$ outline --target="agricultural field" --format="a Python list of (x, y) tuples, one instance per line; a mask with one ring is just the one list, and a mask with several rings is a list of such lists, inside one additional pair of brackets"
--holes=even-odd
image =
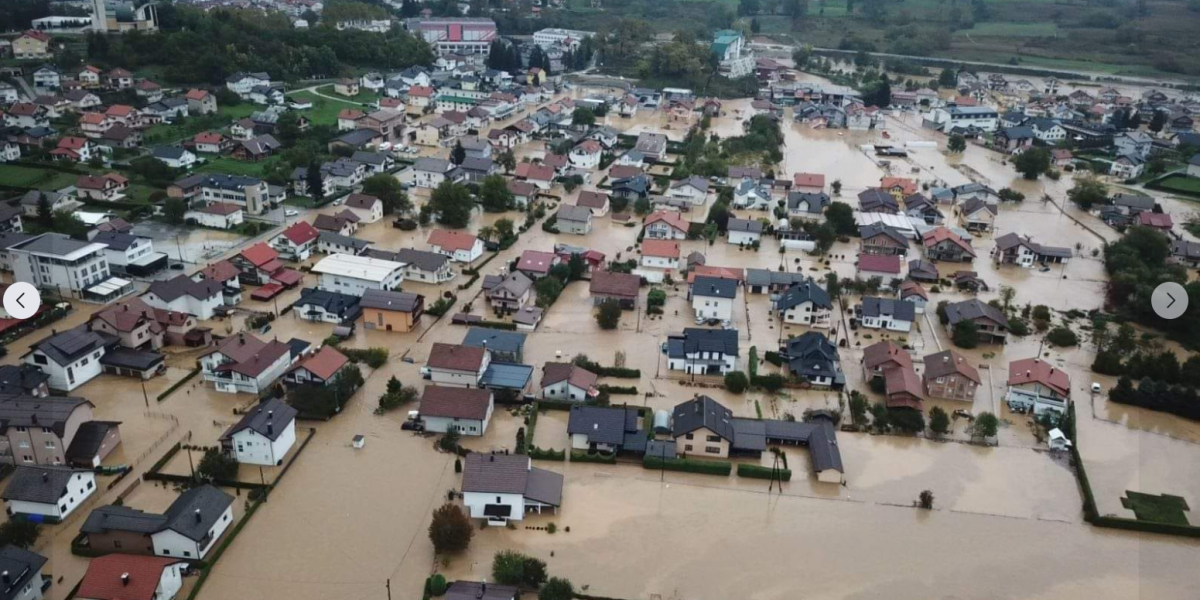
[(278, 159), (272, 158), (258, 162), (244, 161), (222, 156), (222, 157), (208, 157), (205, 163), (197, 167), (194, 171), (201, 172), (210, 172), (257, 177), (261, 178)]
[(338, 100), (317, 95), (309, 91), (300, 91), (287, 94), (289, 99), (313, 102), (313, 109), (299, 112), (306, 117), (315, 125), (336, 125), (338, 113), (343, 109), (352, 108), (363, 110), (362, 104), (348, 100)]
[(146, 130), (144, 136), (146, 145), (151, 146), (175, 143), (186, 139), (206, 130), (223, 129), (227, 127), (235, 121), (249, 116), (261, 108), (249, 103), (243, 103), (232, 106), (221, 106), (215, 114), (188, 117), (177, 123), (154, 125)]

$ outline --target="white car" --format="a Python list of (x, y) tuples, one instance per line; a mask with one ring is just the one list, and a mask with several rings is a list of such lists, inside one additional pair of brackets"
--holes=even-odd
[(299, 216), (299, 212), (297, 210), (291, 209), (285, 209), (285, 217), (295, 217)]

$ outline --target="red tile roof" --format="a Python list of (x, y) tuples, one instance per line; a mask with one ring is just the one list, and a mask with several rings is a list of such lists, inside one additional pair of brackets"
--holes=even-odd
[(911, 179), (898, 177), (883, 177), (880, 187), (889, 190), (894, 187), (900, 187), (905, 196), (917, 193), (918, 189), (917, 183)]
[(901, 260), (899, 256), (891, 255), (877, 255), (859, 254), (859, 260), (858, 271), (865, 271), (896, 274), (901, 273)]
[(204, 278), (219, 282), (223, 282), (235, 279), (239, 273), (237, 267), (227, 260), (223, 260), (206, 267), (200, 271)]
[[(154, 600), (164, 570), (169, 566), (182, 562), (178, 559), (126, 554), (110, 554), (91, 559), (77, 593), (78, 597), (99, 600)], [(123, 576), (127, 576), (127, 581), (123, 581)]]
[(135, 109), (132, 107), (127, 105), (111, 105), (106, 111), (106, 115), (120, 117), (132, 115)]
[(1070, 379), (1067, 373), (1054, 367), (1047, 362), (1036, 358), (1029, 358), (1010, 362), (1008, 385), (1012, 386), (1030, 383), (1039, 383), (1046, 386), (1064, 396), (1068, 396), (1070, 391)]
[(640, 277), (637, 275), (604, 271), (597, 271), (592, 274), (589, 290), (592, 295), (615, 296), (634, 298), (638, 296), (640, 285)]
[(595, 209), (603, 209), (609, 201), (608, 195), (602, 192), (590, 190), (582, 190), (577, 200), (575, 205)]
[(912, 368), (912, 360), (910, 355), (900, 346), (890, 341), (881, 341), (864, 348), (863, 367), (869, 370), (890, 362), (894, 362), (903, 367)]
[(486, 350), (484, 348), (442, 343), (434, 343), (427, 362), (427, 367), (453, 370), (477, 372), (482, 367)]
[(542, 165), (531, 163), (519, 163), (515, 172), (517, 177), (538, 181), (552, 181), (555, 173), (554, 168), (547, 165)]
[(269, 247), (266, 243), (261, 242), (247, 248), (241, 252), (241, 256), (257, 267), (261, 266), (277, 259), (279, 254), (273, 249)]
[(717, 266), (697, 265), (693, 269), (688, 275), (688, 283), (692, 284), (697, 276), (706, 276), (733, 280), (741, 282), (745, 279), (744, 270), (740, 268), (729, 268)]
[(925, 247), (932, 247), (944, 241), (949, 240), (961, 248), (972, 257), (977, 256), (972, 246), (956, 234), (944, 227), (938, 227), (924, 233), (922, 240)]
[(194, 139), (195, 143), (200, 144), (219, 144), (224, 140), (224, 136), (216, 132), (203, 132), (196, 135)]
[(793, 180), (795, 186), (810, 187), (816, 187), (823, 188), (825, 184), (825, 177), (823, 174), (801, 173), (796, 173)]
[(645, 219), (643, 225), (647, 226), (656, 222), (664, 222), (676, 229), (686, 233), (689, 228), (688, 224), (679, 213), (670, 211), (660, 211), (652, 214)]
[(320, 233), (310, 223), (303, 221), (299, 221), (290, 226), (280, 234), (297, 246), (305, 244), (317, 239)]
[(1163, 229), (1170, 229), (1174, 226), (1170, 215), (1165, 213), (1153, 213), (1148, 211), (1144, 211), (1138, 214), (1138, 219), (1140, 225)]
[(549, 272), (551, 267), (556, 263), (557, 256), (553, 253), (533, 250), (527, 250), (523, 252), (517, 265), (517, 270), (544, 274)]
[(468, 250), (472, 249), (477, 241), (477, 237), (471, 234), (465, 232), (436, 229), (430, 235), (427, 242), (432, 246), (437, 246), (445, 251)]
[(642, 242), (642, 252), (643, 256), (649, 256), (671, 258), (679, 259), (680, 253), (680, 245), (677, 241), (649, 239)]
[(230, 203), (214, 202), (206, 206), (195, 210), (201, 212), (211, 214), (224, 216), (231, 215), (239, 211), (243, 210), (240, 206)]
[(491, 396), (491, 392), (485, 389), (448, 387), (430, 385), (424, 388), (419, 410), (422, 417), (438, 417), (482, 420), (486, 418)]
[(432, 87), (424, 86), (413, 86), (409, 89), (408, 94), (411, 98), (413, 96), (420, 97), (432, 97), (434, 91)]
[(325, 345), (318, 351), (305, 357), (289, 371), (293, 371), (303, 368), (323, 380), (328, 381), (344, 367), (350, 360), (333, 346)]
[(207, 91), (198, 89), (190, 89), (185, 96), (186, 99), (191, 100), (201, 101), (207, 98), (209, 94)]
[(49, 42), (51, 38), (48, 34), (42, 31), (38, 30), (27, 30), (21, 37), (28, 37), (36, 39), (43, 42)]

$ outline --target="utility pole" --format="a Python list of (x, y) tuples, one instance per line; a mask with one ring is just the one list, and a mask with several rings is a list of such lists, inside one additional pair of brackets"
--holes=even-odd
[(150, 407), (148, 399), (148, 395), (146, 391), (145, 384), (144, 380), (141, 380), (141, 391), (142, 389), (144, 399), (147, 409), (151, 408)]
[(196, 475), (195, 468), (193, 463), (190, 444), (187, 449), (188, 456), (189, 462), (189, 466), (191, 473), (192, 479), (196, 481)]
[(260, 464), (259, 468), (260, 474), (260, 480), (263, 486), (263, 490), (262, 497), (264, 503), (267, 501), (268, 489), (265, 483), (265, 478), (262, 466)]
[(386, 580), (385, 588), (386, 587), (388, 598), (388, 600), (392, 600), (391, 592), (390, 587), (390, 578)]

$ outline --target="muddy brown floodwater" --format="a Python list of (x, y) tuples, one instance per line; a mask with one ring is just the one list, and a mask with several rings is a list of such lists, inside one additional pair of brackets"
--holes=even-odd
[[(565, 474), (564, 502), (559, 514), (532, 516), (515, 529), (479, 529), (469, 550), (442, 563), (434, 557), (427, 533), (430, 512), (461, 484), (452, 455), (436, 451), (435, 439), (400, 430), (409, 405), (383, 417), (372, 413), (390, 376), (421, 388), (419, 372), (433, 342), (460, 342), (466, 329), (427, 316), (413, 333), (359, 331), (347, 347), (387, 347), (392, 357), (380, 370), (363, 369), (368, 380), (341, 415), (328, 422), (300, 424), (318, 433), (211, 572), (199, 598), (267, 600), (383, 600), (388, 597), (416, 600), (427, 575), (442, 570), (450, 578), (488, 579), (493, 552), (510, 547), (535, 555), (590, 594), (634, 600), (694, 600), (822, 598), (1122, 600), (1130, 598), (1200, 599), (1200, 542), (1093, 528), (1082, 521), (1077, 483), (1066, 458), (1045, 451), (1024, 415), (1011, 414), (1003, 404), (1008, 361), (1039, 354), (1071, 375), (1082, 453), (1102, 513), (1132, 516), (1118, 501), (1126, 490), (1176, 494), (1200, 504), (1200, 426), (1168, 415), (1108, 404), (1086, 392), (1094, 379), (1107, 389), (1115, 382), (1088, 372), (1095, 352), (1086, 335), (1080, 348), (1058, 349), (1043, 344), (1039, 335), (961, 352), (980, 368), (983, 383), (973, 402), (929, 401), (949, 410), (994, 411), (1004, 421), (996, 447), (969, 446), (965, 420), (957, 420), (946, 441), (839, 433), (847, 483), (841, 486), (816, 482), (805, 448), (786, 449), (794, 479), (772, 493), (764, 481), (649, 471), (637, 466), (539, 462), (537, 466)], [(947, 156), (938, 148), (915, 148), (908, 159), (882, 164), (859, 147), (883, 139), (882, 132), (815, 130), (793, 123), (788, 113), (784, 125), (786, 144), (782, 176), (814, 171), (845, 184), (839, 200), (857, 205), (855, 195), (889, 173), (932, 184), (956, 185), (973, 181), (1021, 190), (1029, 200), (1000, 209), (995, 232), (974, 240), (979, 257), (972, 266), (991, 287), (978, 298), (997, 299), (1001, 284), (1017, 289), (1016, 303), (1046, 304), (1057, 311), (1098, 309), (1103, 301), (1104, 269), (1090, 252), (1117, 235), (1093, 217), (1064, 205), (1072, 180), (1024, 182), (999, 156), (972, 145), (960, 156)], [(800, 415), (808, 408), (839, 408), (838, 395), (816, 391), (735, 394), (672, 374), (659, 348), (667, 336), (693, 324), (684, 284), (664, 286), (669, 298), (662, 317), (626, 312), (616, 330), (600, 330), (593, 317), (586, 281), (571, 283), (526, 342), (524, 362), (539, 367), (583, 352), (604, 365), (622, 359), (642, 377), (602, 382), (636, 386), (640, 394), (613, 399), (664, 411), (700, 392), (710, 394), (742, 417)], [(96, 403), (96, 418), (122, 420), (123, 445), (107, 463), (132, 463), (140, 473), (176, 440), (209, 445), (252, 397), (217, 393), (194, 379), (160, 404), (154, 398), (191, 369), (198, 351), (171, 351), (168, 374), (146, 383), (149, 409), (136, 382), (104, 376), (76, 390)], [(792, 250), (780, 256), (777, 241), (766, 239), (758, 253), (718, 241), (682, 241), (682, 255), (703, 252), (709, 265), (853, 276), (857, 245), (837, 242), (825, 261)], [(637, 228), (605, 216), (587, 236), (546, 233), (537, 224), (481, 270), (492, 275), (526, 249), (551, 250), (556, 242), (590, 247), (614, 259), (636, 258)], [(932, 311), (907, 335), (837, 329), (848, 386), (878, 400), (861, 378), (862, 348), (885, 337), (912, 345), (919, 372), (923, 356), (947, 347), (948, 335)], [(994, 267), (988, 257), (996, 235), (1016, 231), (1048, 244), (1079, 248), (1069, 264), (1044, 271)], [(753, 346), (761, 356), (804, 328), (782, 325), (770, 316), (767, 296), (741, 297), (734, 310), (743, 360)], [(57, 580), (48, 597), (62, 599), (88, 563), (69, 552), (78, 522), (49, 528), (38, 544)], [(499, 408), (486, 434), (462, 443), (478, 451), (511, 449), (524, 417)], [(385, 221), (363, 227), (357, 235), (385, 249), (424, 248), (431, 226), (404, 233)], [(625, 133), (660, 130), (679, 140), (687, 130), (660, 111), (640, 111), (634, 119), (606, 116), (604, 122)], [(448, 290), (487, 317), (478, 281), (459, 291), (467, 275), (441, 285), (403, 284), (431, 301)], [(288, 316), (277, 319), (267, 337), (321, 341), (333, 328)], [(566, 449), (566, 412), (541, 413), (533, 442), (541, 448)], [(912, 115), (889, 116), (888, 143), (941, 140)], [(721, 137), (740, 134), (751, 103), (728, 101), (712, 127)], [(127, 505), (156, 510), (169, 503), (174, 491), (144, 483), (127, 497)], [(250, 311), (274, 312), (276, 305), (246, 301), (234, 318), (207, 323), (218, 334), (241, 330)], [(523, 214), (474, 214), (471, 230), (507, 217), (523, 224)], [(917, 511), (911, 503), (926, 488), (935, 494), (935, 511)], [(59, 328), (82, 323), (95, 308), (82, 304)], [(519, 157), (540, 157), (546, 150), (539, 141), (518, 149)], [(10, 344), (9, 364), (41, 333)], [(191, 469), (182, 453), (165, 466), (172, 473)], [(947, 289), (932, 296), (933, 303), (970, 297)], [(103, 493), (93, 504), (112, 502), (125, 485)], [(577, 195), (556, 186), (550, 193), (572, 203)], [(707, 205), (686, 214), (689, 220), (703, 221)], [(296, 289), (279, 298), (281, 308), (298, 298)], [(838, 308), (847, 310), (862, 299), (847, 296)], [(366, 435), (365, 448), (351, 448), (353, 436)], [(947, 275), (968, 265), (938, 264)], [(413, 201), (424, 204), (429, 192), (416, 189)], [(259, 474), (243, 468), (240, 477), (251, 481)], [(428, 149), (424, 154), (446, 156), (448, 149)]]

